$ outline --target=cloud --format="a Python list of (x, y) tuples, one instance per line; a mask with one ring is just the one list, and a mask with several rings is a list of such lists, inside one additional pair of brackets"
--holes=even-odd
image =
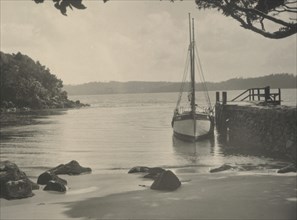
[(294, 37), (282, 40), (268, 40), (252, 32), (241, 28), (236, 21), (211, 11), (198, 11), (192, 1), (175, 2), (133, 1), (112, 1), (106, 4), (95, 1), (86, 1), (87, 10), (70, 10), (67, 17), (60, 15), (59, 11), (54, 8), (52, 2), (46, 2), (38, 5), (33, 2), (23, 1), (1, 1), (1, 49), (5, 52), (16, 52), (20, 51), (38, 60), (66, 83), (82, 83), (92, 81), (108, 81), (112, 80), (123, 81), (135, 80), (158, 81), (179, 81), (183, 73), (188, 44), (188, 11), (196, 18), (196, 32), (197, 42), (206, 80), (213, 81), (220, 81), (239, 76), (254, 76), (276, 72), (291, 72), (296, 73), (296, 42)]

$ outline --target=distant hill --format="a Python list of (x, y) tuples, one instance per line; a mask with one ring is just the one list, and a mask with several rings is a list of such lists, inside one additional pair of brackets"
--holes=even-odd
[[(148, 93), (171, 92), (177, 92), (180, 90), (181, 82), (152, 82), (136, 81), (122, 82), (112, 81), (110, 82), (93, 82), (77, 85), (65, 85), (64, 88), (69, 95), (82, 95), (105, 94), (132, 93)], [(280, 74), (273, 74), (265, 76), (252, 78), (236, 78), (230, 79), (226, 81), (220, 82), (206, 82), (206, 85), (209, 91), (222, 90), (244, 90), (250, 88), (258, 88), (269, 86), (272, 88), (297, 88), (297, 79), (295, 75), (286, 73), (282, 73)], [(196, 86), (198, 90), (203, 90), (200, 88), (203, 88), (201, 84), (197, 82)]]

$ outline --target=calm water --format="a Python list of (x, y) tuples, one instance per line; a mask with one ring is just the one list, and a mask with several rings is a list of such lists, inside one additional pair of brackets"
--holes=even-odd
[[(21, 115), (15, 115), (19, 118), (15, 123), (1, 127), (1, 160), (10, 160), (16, 163), (31, 177), (35, 177), (47, 169), (62, 163), (66, 163), (72, 160), (77, 160), (84, 166), (91, 167), (94, 172), (125, 172), (130, 168), (137, 165), (152, 166), (161, 166), (167, 168), (180, 168), (178, 172), (207, 172), (211, 168), (227, 163), (252, 167), (252, 169), (268, 171), (282, 163), (282, 161), (256, 152), (244, 152), (228, 148), (224, 143), (220, 143), (216, 134), (212, 140), (207, 140), (195, 143), (185, 143), (172, 137), (171, 120), (177, 97), (176, 93), (155, 93), (153, 94), (127, 94), (83, 96), (69, 97), (74, 100), (79, 99), (83, 102), (90, 103), (91, 107), (78, 109), (45, 111)], [(287, 105), (296, 105), (296, 90), (282, 90), (282, 98)], [(228, 92), (230, 98), (235, 97), (240, 91)], [(209, 97), (214, 98), (215, 94), (211, 92)]]

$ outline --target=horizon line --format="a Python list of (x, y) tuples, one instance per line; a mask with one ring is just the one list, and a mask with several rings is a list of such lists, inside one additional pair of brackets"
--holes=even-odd
[[(110, 80), (108, 81), (93, 81), (78, 83), (65, 83), (65, 85), (63, 81), (64, 86), (75, 86), (87, 84), (96, 83), (126, 83), (137, 82), (141, 82), (146, 83), (144, 82), (151, 83), (181, 83), (181, 81), (160, 81), (162, 80), (156, 81), (150, 81), (134, 80), (122, 81)], [(273, 73), (265, 75), (264, 75), (252, 77), (244, 77), (242, 76), (230, 78), (222, 81), (205, 81), (205, 83), (221, 83), (229, 80), (236, 79), (252, 79), (259, 78), (276, 75), (284, 75), (286, 74), (291, 75), (297, 77), (297, 72), (296, 74), (292, 73)], [(195, 82), (198, 83), (203, 83), (201, 82)]]

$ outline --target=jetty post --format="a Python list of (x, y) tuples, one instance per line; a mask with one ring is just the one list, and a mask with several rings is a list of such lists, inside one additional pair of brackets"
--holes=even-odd
[(268, 86), (264, 88), (265, 94), (265, 102), (267, 102), (270, 98), (270, 87)]
[(225, 109), (227, 106), (227, 92), (225, 91), (223, 92), (222, 93), (222, 102), (220, 99), (220, 92), (216, 92), (216, 96), (215, 115), (215, 124), (219, 135), (220, 141), (225, 142), (227, 141), (227, 127)]
[(220, 102), (220, 92), (216, 92), (216, 103)]
[(227, 92), (223, 91), (222, 94), (222, 104), (225, 105), (227, 104)]

